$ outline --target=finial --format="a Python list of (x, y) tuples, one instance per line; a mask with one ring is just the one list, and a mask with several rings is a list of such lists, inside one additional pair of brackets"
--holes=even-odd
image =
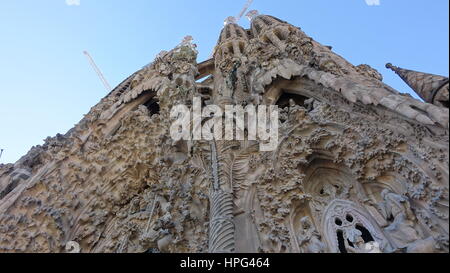
[(247, 19), (250, 21), (251, 21), (258, 16), (259, 16), (259, 12), (256, 10), (253, 10), (249, 11), (246, 15)]
[(387, 63), (386, 66), (387, 70), (388, 69), (394, 70), (396, 68), (391, 64), (393, 63)]
[(189, 35), (187, 36), (185, 36), (182, 41), (181, 44), (183, 45), (187, 45), (191, 43), (192, 43), (193, 39), (193, 37)]
[(394, 72), (409, 86), (413, 89), (415, 93), (419, 95), (425, 102), (437, 105), (438, 106), (445, 106), (445, 103), (448, 103), (448, 89), (446, 94), (444, 86), (448, 85), (449, 80), (448, 77), (406, 69), (392, 65), (391, 63), (387, 63), (386, 67)]
[(195, 51), (196, 51), (197, 45), (193, 43), (194, 38), (190, 35), (188, 35), (184, 37), (182, 41), (178, 47), (183, 46), (189, 47), (190, 48)]
[(391, 70), (397, 74), (401, 76), (403, 75), (400, 75), (401, 73), (402, 68), (401, 70), (401, 68), (396, 66), (391, 63), (387, 63), (385, 66), (386, 68)]
[(232, 16), (230, 16), (226, 18), (224, 22), (224, 26), (228, 25), (229, 24), (237, 24), (237, 22), (236, 17)]

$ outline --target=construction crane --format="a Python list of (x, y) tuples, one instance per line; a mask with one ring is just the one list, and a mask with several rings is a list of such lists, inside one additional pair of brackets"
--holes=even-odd
[(247, 0), (247, 1), (243, 8), (239, 14), (236, 18), (236, 22), (239, 22), (242, 17), (243, 17), (245, 13), (251, 5), (252, 4), (254, 0)]
[(87, 51), (83, 51), (83, 53), (88, 59), (88, 60), (95, 71), (99, 77), (107, 91), (109, 92), (113, 89), (111, 87), (103, 75), (100, 69), (98, 68), (93, 59)]

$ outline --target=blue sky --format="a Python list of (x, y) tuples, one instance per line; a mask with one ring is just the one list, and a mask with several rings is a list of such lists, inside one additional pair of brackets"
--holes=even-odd
[[(0, 0), (0, 149), (5, 149), (0, 163), (15, 162), (33, 146), (41, 144), (46, 137), (66, 132), (76, 124), (107, 92), (83, 55), (83, 50), (89, 51), (111, 85), (115, 86), (132, 73), (153, 60), (160, 51), (172, 49), (187, 35), (193, 36), (200, 52), (199, 61), (205, 60), (210, 54), (226, 17), (238, 14), (246, 0), (160, 0), (80, 0), (80, 5), (67, 5), (65, 0)], [(265, 14), (271, 14), (300, 27), (318, 42), (333, 46), (334, 51), (356, 65), (364, 63), (371, 65), (382, 73), (386, 83), (402, 92), (411, 91), (394, 73), (383, 68), (386, 61), (407, 68), (448, 76), (449, 58), (449, 0), (380, 0), (380, 5), (370, 6), (363, 0), (255, 0), (252, 7)], [(242, 18), (241, 24), (248, 28), (248, 22)]]

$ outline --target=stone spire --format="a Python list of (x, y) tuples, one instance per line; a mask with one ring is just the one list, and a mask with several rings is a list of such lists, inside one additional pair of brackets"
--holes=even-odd
[(442, 76), (409, 70), (394, 66), (390, 63), (386, 64), (386, 68), (393, 70), (397, 74), (426, 102), (434, 104), (438, 106), (448, 107), (449, 97), (449, 78)]

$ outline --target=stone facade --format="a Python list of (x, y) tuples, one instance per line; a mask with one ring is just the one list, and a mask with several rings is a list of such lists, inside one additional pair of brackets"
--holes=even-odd
[[(46, 139), (44, 146), (35, 147), (15, 164), (0, 165), (0, 252), (197, 252), (323, 253), (328, 252), (449, 252), (449, 171), (449, 110), (441, 105), (428, 104), (401, 93), (383, 83), (381, 74), (367, 65), (354, 66), (308, 36), (298, 28), (272, 16), (254, 15), (250, 30), (229, 21), (222, 31), (212, 59), (198, 64), (195, 46), (188, 39), (169, 52), (162, 52), (154, 62), (129, 77), (102, 100), (69, 133)], [(173, 141), (169, 134), (171, 107), (180, 104), (191, 105), (193, 97), (201, 97), (204, 104), (227, 105), (276, 104), (280, 107), (278, 148), (271, 152), (259, 152), (257, 141)]]

